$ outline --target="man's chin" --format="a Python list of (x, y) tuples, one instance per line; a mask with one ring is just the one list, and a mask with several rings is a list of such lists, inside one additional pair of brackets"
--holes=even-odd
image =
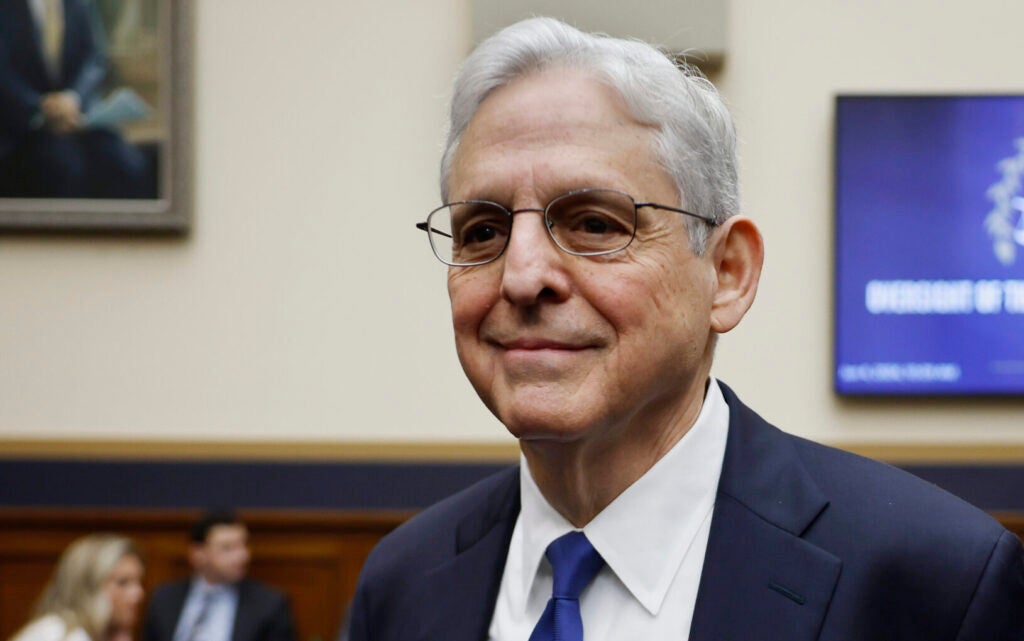
[(582, 439), (589, 431), (589, 423), (573, 421), (563, 414), (540, 412), (532, 412), (528, 415), (519, 415), (501, 419), (511, 435), (518, 439), (522, 444), (531, 443), (567, 443)]
[(247, 573), (245, 570), (240, 572), (235, 572), (225, 573), (222, 577), (222, 583), (227, 584), (236, 584), (240, 582), (246, 578)]

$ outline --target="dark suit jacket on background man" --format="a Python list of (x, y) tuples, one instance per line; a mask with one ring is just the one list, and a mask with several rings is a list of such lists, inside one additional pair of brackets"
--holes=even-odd
[[(296, 641), (288, 601), (282, 593), (248, 577), (238, 584), (239, 600), (231, 641)], [(191, 583), (187, 578), (160, 586), (151, 598), (143, 630), (142, 641), (172, 641)]]
[[(158, 587), (150, 601), (143, 627), (142, 641), (297, 641), (288, 600), (282, 592), (247, 577), (250, 555), (247, 526), (231, 511), (212, 511), (203, 515), (192, 528), (188, 557), (194, 572), (192, 577), (170, 582)], [(238, 597), (233, 617), (229, 620), (230, 610), (226, 608), (233, 602), (232, 593)]]

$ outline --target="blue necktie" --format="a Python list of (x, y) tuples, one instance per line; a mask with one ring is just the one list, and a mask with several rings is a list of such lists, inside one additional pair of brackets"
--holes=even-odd
[(546, 555), (553, 568), (553, 587), (552, 596), (528, 641), (583, 641), (583, 628), (578, 598), (604, 564), (604, 560), (593, 547), (582, 532), (574, 531), (560, 537), (551, 543), (546, 550)]

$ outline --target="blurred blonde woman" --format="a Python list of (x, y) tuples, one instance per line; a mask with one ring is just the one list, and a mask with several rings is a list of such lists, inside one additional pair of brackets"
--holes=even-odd
[(10, 641), (131, 641), (144, 593), (142, 585), (143, 566), (139, 549), (130, 539), (112, 534), (92, 534), (76, 540), (63, 552), (55, 571), (39, 600), (32, 620), (13, 637)]

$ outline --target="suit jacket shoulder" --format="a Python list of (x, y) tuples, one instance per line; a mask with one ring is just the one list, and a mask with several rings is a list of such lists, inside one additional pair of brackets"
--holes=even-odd
[[(959, 638), (1024, 640), (1024, 556), (1018, 539), (987, 514), (963, 500), (911, 474), (885, 464), (795, 438), (798, 455), (831, 501), (827, 509), (805, 534), (805, 540), (816, 543), (843, 560), (843, 569), (830, 614), (835, 620), (847, 619), (847, 634), (859, 628), (865, 638), (942, 639), (959, 630)], [(891, 612), (884, 620), (864, 617), (862, 611)]]
[(296, 635), (289, 602), (285, 594), (254, 579), (247, 578), (238, 584), (239, 593), (238, 608), (232, 633), (232, 641), (295, 641)]
[[(872, 540), (890, 529), (915, 529), (915, 541), (940, 543), (942, 538), (991, 538), (1004, 532), (1002, 526), (986, 513), (940, 488), (896, 467), (785, 433), (767, 422), (740, 401), (728, 387), (722, 385), (732, 416), (720, 491), (747, 503), (749, 507), (764, 511), (768, 517), (785, 524), (796, 535), (802, 527), (821, 526), (816, 520), (821, 515), (823, 523), (838, 519), (852, 536), (856, 531)], [(787, 516), (798, 501), (808, 501), (821, 508), (808, 523), (789, 522)], [(786, 484), (781, 487), (765, 486), (764, 479)], [(933, 535), (941, 537), (938, 541), (928, 540)], [(862, 537), (859, 546), (867, 542)]]
[(365, 639), (409, 641), (415, 639), (480, 639), (486, 637), (510, 538), (519, 509), (519, 467), (513, 467), (491, 476), (423, 511), (385, 537), (372, 552), (364, 565), (350, 613), (349, 639), (357, 641)]
[[(1024, 561), (1019, 541), (989, 516), (956, 497), (897, 468), (789, 435), (768, 424), (722, 385), (730, 410), (730, 431), (691, 639), (697, 641), (719, 638), (856, 639), (1021, 639), (1024, 629), (1024, 589)], [(736, 618), (734, 609), (742, 604), (745, 616)]]
[(260, 604), (264, 606), (278, 603), (287, 600), (285, 593), (279, 590), (252, 578), (245, 578), (238, 584), (239, 592), (239, 600), (251, 601)]

